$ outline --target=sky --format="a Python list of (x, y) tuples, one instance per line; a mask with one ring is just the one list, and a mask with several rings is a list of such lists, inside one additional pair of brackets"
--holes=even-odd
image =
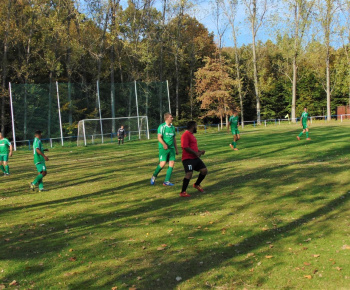
[[(279, 31), (287, 31), (288, 27), (288, 21), (292, 19), (289, 13), (288, 8), (284, 1), (278, 0), (268, 0), (273, 4), (269, 4), (264, 23), (260, 28), (257, 34), (257, 40), (265, 42), (269, 39), (275, 42), (278, 29)], [(218, 30), (215, 19), (215, 0), (191, 0), (192, 7), (185, 12), (196, 19), (200, 22), (211, 32), (215, 35), (216, 42), (218, 42)], [(238, 46), (246, 45), (252, 43), (252, 35), (250, 29), (250, 25), (247, 21), (246, 16), (246, 11), (245, 7), (242, 3), (238, 5), (235, 24), (238, 29), (237, 39), (238, 43)], [(232, 30), (221, 7), (220, 11), (219, 22), (219, 30), (226, 30), (223, 37), (222, 46), (225, 47), (233, 47)], [(338, 37), (333, 33), (332, 45), (337, 48), (343, 44)], [(154, 7), (161, 11), (162, 9), (162, 0), (153, 0)], [(92, 0), (77, 0), (80, 4), (80, 9), (84, 9), (84, 3)], [(127, 0), (121, 0), (121, 4), (124, 9), (127, 7)], [(167, 0), (168, 5), (176, 2), (179, 0)], [(339, 13), (337, 19), (344, 22), (344, 18), (342, 19), (341, 13)], [(315, 34), (311, 35), (311, 32), (307, 37), (311, 40)], [(258, 0), (258, 4), (264, 1), (262, 0)], [(133, 0), (137, 1), (144, 2), (141, 0)], [(99, 0), (103, 2), (108, 0)], [(258, 6), (258, 14), (259, 12), (259, 4)], [(276, 21), (277, 17), (280, 21)], [(313, 32), (315, 32), (315, 26)]]

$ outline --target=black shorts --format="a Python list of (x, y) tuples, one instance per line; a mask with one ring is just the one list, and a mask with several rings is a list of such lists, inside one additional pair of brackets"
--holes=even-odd
[(194, 171), (192, 170), (199, 171), (204, 168), (206, 168), (206, 166), (203, 161), (199, 158), (195, 158), (197, 159), (186, 159), (182, 161), (184, 167), (185, 173), (192, 172)]
[(118, 140), (120, 140), (124, 139), (124, 136), (118, 136)]

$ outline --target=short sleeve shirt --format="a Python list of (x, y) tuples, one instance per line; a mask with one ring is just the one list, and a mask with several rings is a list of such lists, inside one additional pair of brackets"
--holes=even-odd
[(40, 163), (45, 162), (45, 160), (43, 156), (39, 155), (36, 151), (37, 147), (43, 154), (44, 150), (41, 140), (39, 138), (35, 138), (34, 141), (33, 146), (34, 160), (34, 164), (36, 164)]
[(309, 116), (308, 112), (303, 112), (301, 116), (302, 122), (303, 124), (307, 124), (307, 121)]
[[(171, 149), (175, 148), (174, 145), (174, 140), (176, 135), (176, 131), (174, 126), (171, 124), (169, 127), (165, 122), (158, 126), (158, 134), (162, 135), (163, 142), (164, 141), (167, 145), (169, 149)], [(163, 147), (163, 146), (159, 141), (159, 149), (162, 149)]]
[(198, 152), (198, 149), (197, 140), (193, 134), (187, 130), (186, 130), (182, 136), (181, 137), (182, 156), (182, 160), (190, 159), (194, 159), (199, 158), (195, 155), (193, 155), (193, 154), (186, 151), (185, 148), (190, 148), (196, 152)]
[(124, 137), (125, 135), (125, 129), (120, 129), (122, 128), (118, 129), (118, 133), (119, 137)]
[(11, 145), (11, 144), (8, 139), (4, 138), (0, 140), (0, 155), (8, 155), (9, 153), (9, 149)]
[(237, 129), (238, 125), (239, 117), (237, 116), (231, 116), (229, 120), (230, 125), (231, 123), (231, 128), (236, 129)]

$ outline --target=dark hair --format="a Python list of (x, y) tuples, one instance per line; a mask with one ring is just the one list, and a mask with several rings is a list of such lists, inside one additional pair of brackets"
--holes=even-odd
[(40, 135), (42, 132), (40, 130), (36, 130), (38, 131), (35, 131), (35, 135)]
[(194, 121), (189, 121), (187, 124), (187, 129), (189, 130), (193, 128), (196, 124), (196, 122)]

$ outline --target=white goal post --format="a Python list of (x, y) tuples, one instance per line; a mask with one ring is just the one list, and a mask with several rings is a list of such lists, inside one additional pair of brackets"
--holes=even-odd
[[(134, 116), (132, 117), (107, 118), (89, 119), (84, 119), (79, 121), (78, 126), (77, 142), (77, 146), (86, 146), (90, 144), (106, 143), (110, 139), (112, 143), (113, 140), (117, 140), (117, 131), (123, 125), (126, 133), (125, 140), (150, 139), (148, 120), (148, 116)], [(113, 132), (113, 128), (115, 128), (115, 132)]]

